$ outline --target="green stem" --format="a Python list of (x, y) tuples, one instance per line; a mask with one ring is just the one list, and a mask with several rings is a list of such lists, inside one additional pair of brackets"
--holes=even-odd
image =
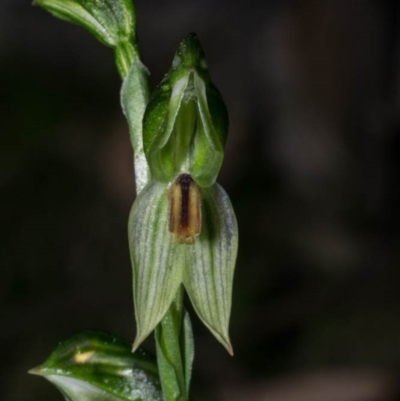
[(137, 53), (137, 49), (135, 47), (131, 42), (127, 41), (128, 42), (122, 42), (118, 44), (115, 48), (115, 61), (117, 69), (123, 81), (128, 74), (128, 73), (133, 63), (134, 58)]
[(191, 375), (191, 371), (194, 354), (193, 339), (190, 320), (188, 314), (183, 307), (183, 287), (181, 287), (174, 301), (162, 321), (156, 328), (155, 335), (156, 339), (157, 361), (162, 388), (165, 401), (187, 401), (189, 398), (189, 391)]

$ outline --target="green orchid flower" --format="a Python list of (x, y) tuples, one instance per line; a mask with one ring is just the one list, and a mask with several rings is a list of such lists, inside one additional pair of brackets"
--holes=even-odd
[(138, 195), (130, 214), (128, 232), (133, 271), (133, 284), (137, 329), (134, 351), (155, 328), (157, 367), (153, 358), (139, 350), (132, 355), (130, 345), (108, 334), (90, 331), (81, 333), (60, 344), (45, 363), (30, 372), (43, 376), (57, 386), (66, 399), (72, 401), (186, 401), (190, 399), (190, 385), (194, 352), (194, 341), (189, 315), (183, 307), (184, 286), (199, 317), (229, 352), (233, 354), (228, 330), (231, 307), (232, 287), (238, 244), (238, 229), (233, 209), (227, 194), (216, 182), (223, 159), (228, 126), (227, 112), (220, 94), (211, 81), (203, 51), (195, 34), (188, 35), (179, 47), (170, 70), (150, 98), (148, 84), (148, 70), (142, 63), (137, 43), (135, 10), (131, 0), (33, 0), (37, 4), (57, 17), (84, 27), (100, 41), (114, 51), (116, 65), (123, 82), (121, 92), (121, 105), (128, 122), (131, 143), (134, 150), (135, 183)]
[(232, 286), (238, 243), (238, 230), (235, 215), (229, 198), (221, 186), (215, 182), (222, 163), (228, 124), (227, 112), (220, 94), (211, 81), (201, 47), (196, 35), (190, 33), (180, 45), (170, 70), (151, 97), (146, 109), (143, 121), (143, 147), (152, 178), (139, 194), (133, 205), (129, 218), (128, 231), (133, 273), (133, 286), (137, 328), (137, 333), (133, 348), (137, 348), (146, 337), (152, 332), (168, 310), (182, 283), (199, 317), (232, 355), (228, 329), (231, 308)]

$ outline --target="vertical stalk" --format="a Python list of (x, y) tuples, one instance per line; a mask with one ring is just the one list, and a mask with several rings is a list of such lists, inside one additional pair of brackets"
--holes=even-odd
[(174, 301), (165, 316), (155, 330), (157, 357), (157, 361), (162, 388), (165, 401), (187, 401), (189, 398), (189, 391), (191, 375), (191, 369), (194, 355), (193, 338), (189, 316), (183, 307), (183, 286), (181, 286)]
[(116, 46), (115, 51), (115, 62), (119, 73), (122, 79), (123, 79), (127, 76), (130, 69), (133, 63), (134, 58), (137, 53), (137, 50), (131, 42), (127, 41), (126, 42), (122, 42)]

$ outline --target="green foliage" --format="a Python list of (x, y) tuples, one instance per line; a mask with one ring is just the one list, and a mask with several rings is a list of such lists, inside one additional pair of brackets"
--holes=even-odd
[(45, 363), (29, 372), (44, 377), (55, 385), (68, 401), (162, 401), (162, 396), (155, 359), (141, 350), (132, 355), (130, 344), (106, 333), (94, 331), (85, 331), (71, 337), (57, 347)]
[(136, 18), (132, 0), (35, 0), (34, 4), (43, 8), (58, 18), (81, 26), (86, 29), (105, 45), (114, 48), (117, 67), (122, 77), (126, 76), (137, 52), (136, 45)]
[(73, 23), (77, 24), (85, 28), (104, 44), (111, 47), (115, 47), (120, 43), (135, 40), (135, 15), (132, 0), (121, 0), (117, 1), (113, 0), (35, 0), (34, 4), (44, 8), (58, 18)]

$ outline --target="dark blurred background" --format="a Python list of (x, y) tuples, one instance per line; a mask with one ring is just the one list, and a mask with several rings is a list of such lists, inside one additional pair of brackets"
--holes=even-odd
[[(181, 39), (190, 31), (197, 32), (205, 50), (213, 80), (222, 93), (230, 113), (230, 131), (224, 164), (219, 180), (231, 197), (240, 226), (240, 249), (236, 273), (231, 328), (235, 357), (230, 357), (193, 315), (197, 353), (194, 370), (194, 398), (198, 400), (245, 401), (400, 401), (400, 185), (400, 1), (363, 0), (313, 1), (136, 0), (139, 38), (145, 64), (150, 68), (152, 89), (161, 80)], [(84, 328), (99, 328), (132, 340), (135, 332), (131, 290), (131, 276), (126, 233), (127, 218), (135, 194), (127, 126), (119, 106), (120, 79), (115, 70), (112, 53), (81, 28), (62, 22), (24, 0), (2, 0), (0, 6), (0, 139), (0, 256), (1, 348), (0, 399), (6, 401), (63, 400), (60, 394), (43, 379), (26, 375), (26, 370), (43, 362), (59, 341)]]

